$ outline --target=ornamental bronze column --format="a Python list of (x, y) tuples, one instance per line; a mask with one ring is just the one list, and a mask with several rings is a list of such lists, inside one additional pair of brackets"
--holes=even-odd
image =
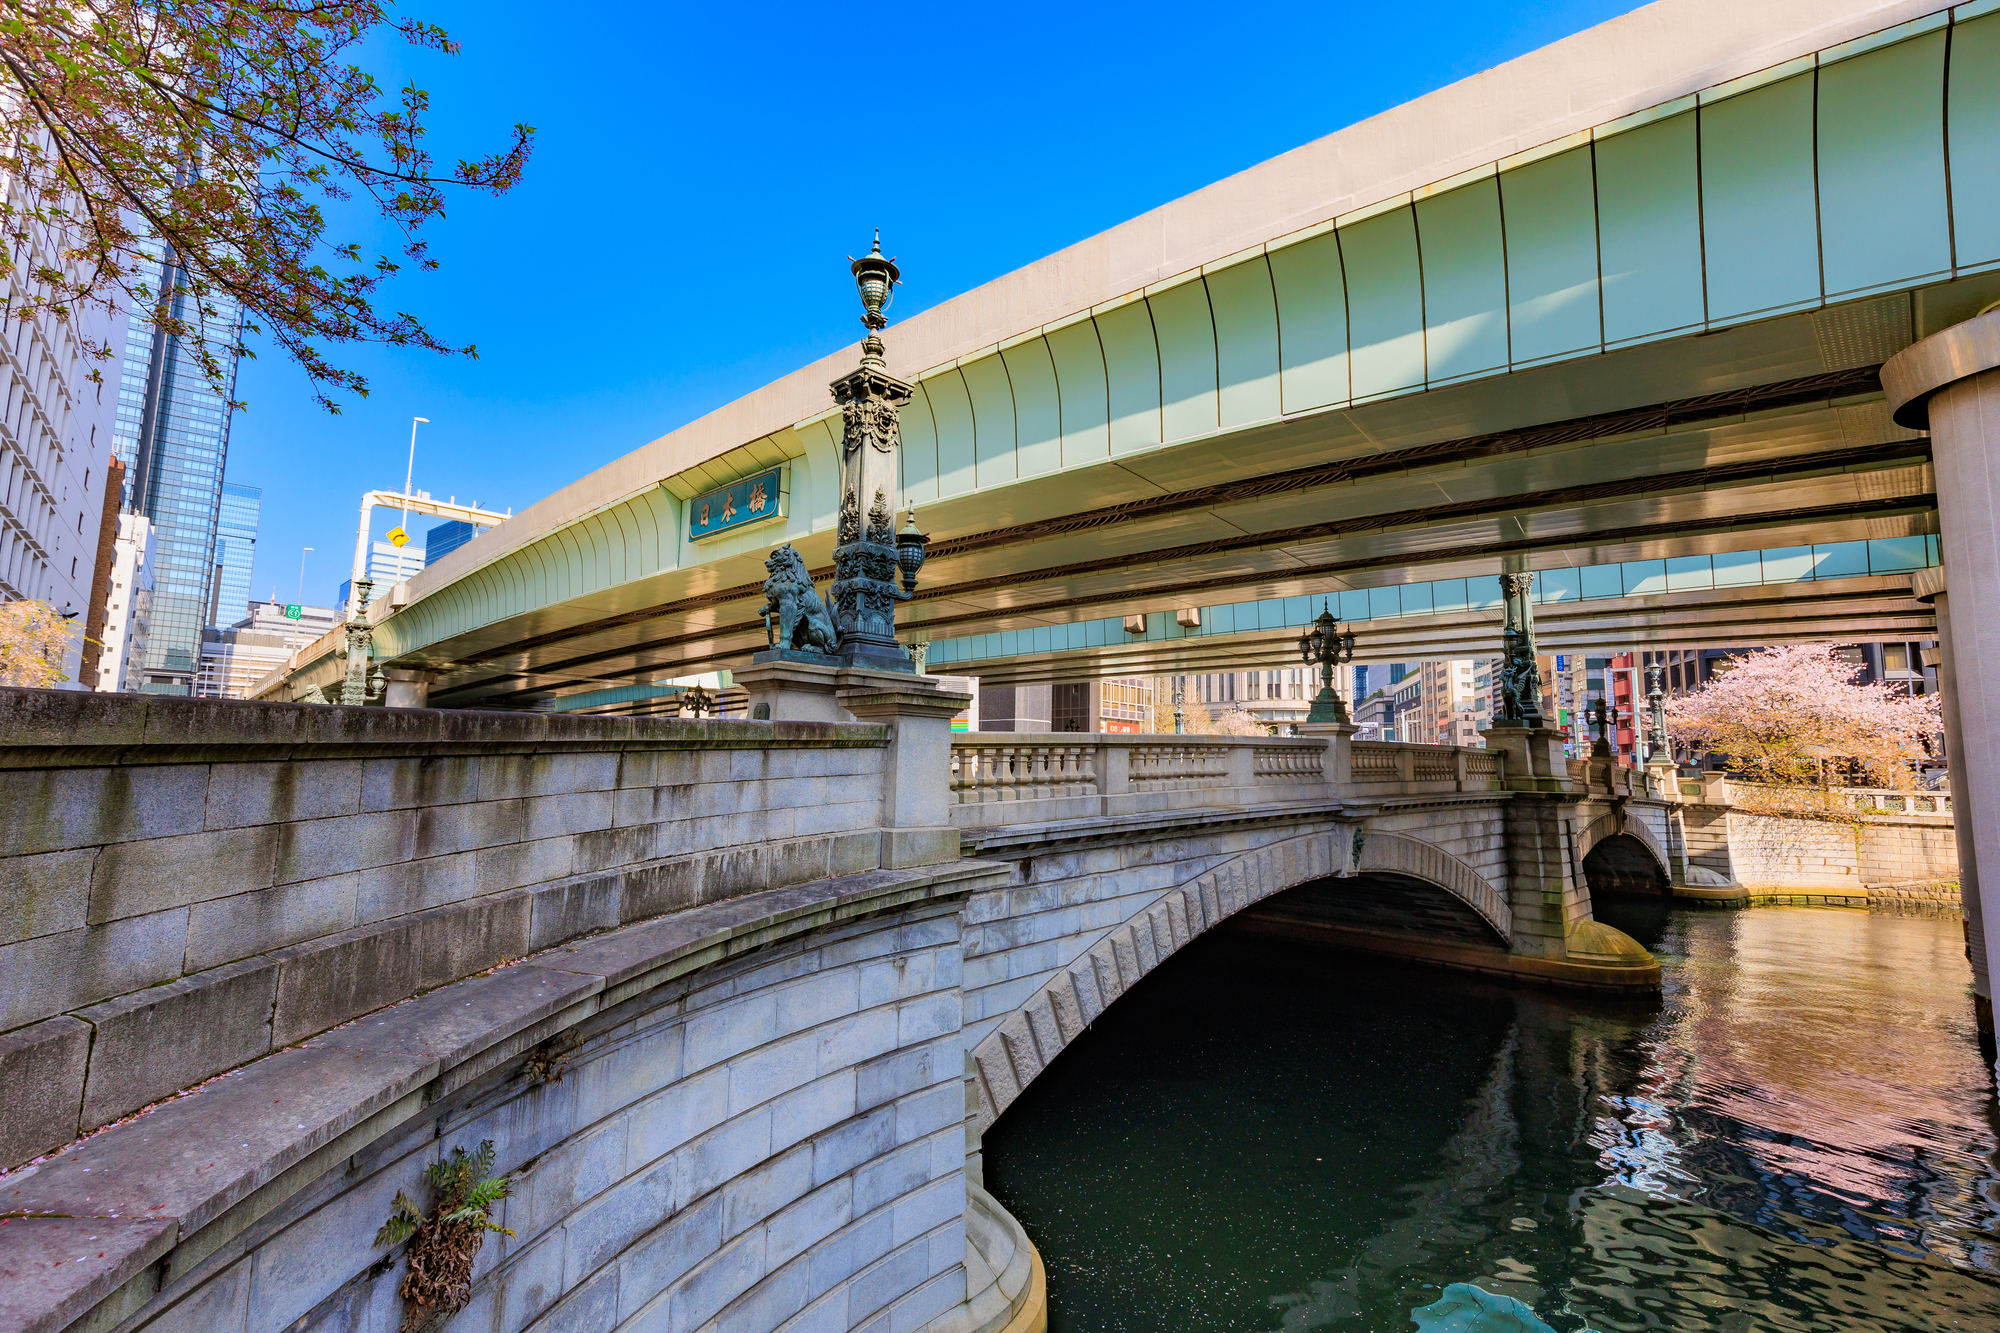
[(880, 253), (878, 228), (873, 250), (851, 264), (865, 311), (863, 322), (868, 330), (859, 367), (831, 384), (832, 395), (842, 408), (843, 423), (840, 501), (834, 558), (833, 613), (838, 639), (836, 657), (842, 666), (906, 672), (914, 672), (914, 663), (895, 637), (895, 603), (912, 595), (895, 584), (900, 569), (911, 587), (923, 553), (918, 543), (906, 539), (901, 561), (894, 521), (899, 480), (899, 409), (913, 398), (913, 386), (887, 373), (880, 332), (888, 323), (882, 314), (901, 276), (895, 262)]
[(1499, 574), (1505, 609), (1501, 678), (1500, 721), (1535, 728), (1546, 727), (1546, 721), (1540, 706), (1541, 680), (1533, 636), (1530, 597), (1533, 575), (1526, 570)]

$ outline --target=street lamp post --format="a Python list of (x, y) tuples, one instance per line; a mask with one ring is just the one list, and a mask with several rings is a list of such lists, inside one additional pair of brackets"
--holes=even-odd
[(303, 608), (303, 587), (305, 558), (306, 554), (313, 552), (315, 548), (303, 547), (301, 556), (298, 603)]
[(1664, 686), (1665, 668), (1662, 663), (1654, 662), (1647, 665), (1648, 697), (1651, 729), (1648, 758), (1649, 764), (1671, 764), (1673, 760), (1671, 746), (1666, 733), (1665, 703), (1666, 695)]
[(1606, 736), (1606, 729), (1611, 720), (1611, 712), (1604, 697), (1600, 693), (1585, 711), (1586, 722), (1596, 730), (1596, 737), (1592, 750), (1592, 758), (1612, 758), (1612, 752)]
[(1184, 734), (1184, 714), (1183, 710), (1184, 698), (1184, 677), (1175, 676), (1172, 698), (1173, 706), (1174, 734)]
[(1298, 645), (1303, 661), (1319, 667), (1323, 685), (1315, 699), (1306, 719), (1307, 723), (1333, 723), (1346, 724), (1350, 721), (1343, 703), (1333, 685), (1333, 673), (1336, 667), (1352, 660), (1355, 647), (1355, 633), (1350, 629), (1342, 634), (1337, 620), (1330, 614), (1330, 604), (1323, 602), (1323, 609), (1311, 628), (1301, 635)]

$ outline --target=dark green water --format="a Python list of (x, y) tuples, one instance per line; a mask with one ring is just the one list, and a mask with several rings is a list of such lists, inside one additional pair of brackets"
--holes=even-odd
[[(985, 1139), (987, 1185), (1026, 1226), (1047, 1263), (1053, 1330), (1100, 1333), (1200, 1330), (1413, 1330), (1412, 1314), (1458, 1282), (1520, 1300), (1554, 1330), (2000, 1330), (2000, 1122), (1976, 1045), (1959, 920), (1806, 909), (1689, 913), (1640, 906), (1599, 913), (1653, 947), (1665, 963), (1665, 1002), (1635, 1009), (1218, 935), (1195, 943), (1124, 998), (1047, 1070)], [(1495, 1316), (1424, 1326), (1493, 1333), (1536, 1326)]]

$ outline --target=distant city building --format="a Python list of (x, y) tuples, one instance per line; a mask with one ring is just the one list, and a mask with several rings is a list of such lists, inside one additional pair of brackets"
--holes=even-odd
[[(144, 653), (142, 692), (191, 694), (204, 629), (216, 604), (217, 533), (230, 430), (235, 361), (225, 355), (221, 385), (211, 385), (191, 345), (154, 327), (151, 309), (135, 309), (129, 314), (116, 412), (116, 451), (129, 467), (126, 508), (150, 519), (155, 535), (155, 580), (150, 629)], [(154, 261), (143, 277), (157, 289), (171, 291), (175, 315), (204, 327), (212, 346), (232, 343), (241, 317), (234, 303), (211, 295), (212, 314), (204, 316), (178, 279), (178, 266)]]
[(451, 520), (430, 528), (426, 534), (423, 550), (425, 554), (424, 565), (436, 562), (447, 554), (470, 541), (480, 530), (474, 525), (462, 520)]
[[(114, 438), (115, 391), (87, 378), (96, 363), (83, 354), (84, 340), (108, 342), (116, 355), (123, 345), (123, 321), (80, 305), (63, 318), (47, 310), (24, 316), (20, 308), (22, 287), (47, 292), (38, 270), (63, 271), (66, 265), (59, 240), (26, 223), (5, 238), (14, 260), (8, 277), (0, 278), (0, 351), (0, 403), (6, 405), (0, 419), (0, 601), (39, 599), (70, 617), (76, 630), (85, 629), (100, 573), (99, 550), (105, 539), (104, 494)], [(62, 670), (74, 682), (82, 673), (82, 640), (73, 640)]]
[(250, 603), (246, 617), (228, 627), (209, 627), (204, 633), (195, 693), (204, 698), (244, 698), (255, 684), (271, 671), (283, 665), (295, 649), (310, 644), (341, 623), (339, 614), (331, 608), (301, 607), (302, 617), (293, 620), (285, 615), (286, 606), (275, 603)]
[[(370, 594), (371, 603), (385, 595), (394, 584), (407, 580), (421, 570), (426, 562), (426, 547), (413, 544), (398, 547), (387, 541), (377, 541), (372, 544), (367, 566), (368, 576), (374, 585)], [(343, 619), (351, 594), (351, 579), (339, 585), (337, 599)]]
[(215, 574), (208, 624), (212, 626), (232, 623), (249, 611), (262, 489), (224, 481), (221, 492), (214, 562)]
[(141, 515), (126, 513), (119, 516), (99, 639), (101, 643), (94, 678), (82, 683), (102, 692), (138, 692), (142, 682), (142, 667), (149, 630), (150, 607), (154, 589), (153, 561), (154, 539), (150, 522)]

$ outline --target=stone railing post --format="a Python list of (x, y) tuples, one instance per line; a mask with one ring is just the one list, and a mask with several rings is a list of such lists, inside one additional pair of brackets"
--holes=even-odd
[(1131, 749), (1127, 746), (1099, 744), (1095, 749), (1098, 790), (1103, 795), (1124, 795), (1130, 792)]
[(1454, 757), (1454, 767), (1455, 789), (1460, 792), (1468, 790), (1469, 775), (1468, 770), (1468, 751), (1462, 747), (1455, 750)]
[(1253, 741), (1228, 741), (1224, 760), (1226, 773), (1226, 786), (1237, 789), (1250, 789), (1256, 786), (1255, 760), (1256, 754)]
[(1352, 742), (1359, 727), (1350, 723), (1306, 723), (1299, 726), (1299, 734), (1323, 739), (1326, 746), (1322, 763), (1322, 778), (1332, 789), (1331, 795), (1336, 798), (1345, 793), (1352, 783)]
[(882, 867), (892, 870), (959, 860), (959, 832), (949, 824), (951, 718), (970, 702), (970, 696), (924, 685), (937, 681), (935, 677), (908, 677), (908, 683), (890, 683), (877, 675), (865, 685), (838, 691), (838, 704), (861, 721), (889, 725), (891, 733), (882, 776)]

